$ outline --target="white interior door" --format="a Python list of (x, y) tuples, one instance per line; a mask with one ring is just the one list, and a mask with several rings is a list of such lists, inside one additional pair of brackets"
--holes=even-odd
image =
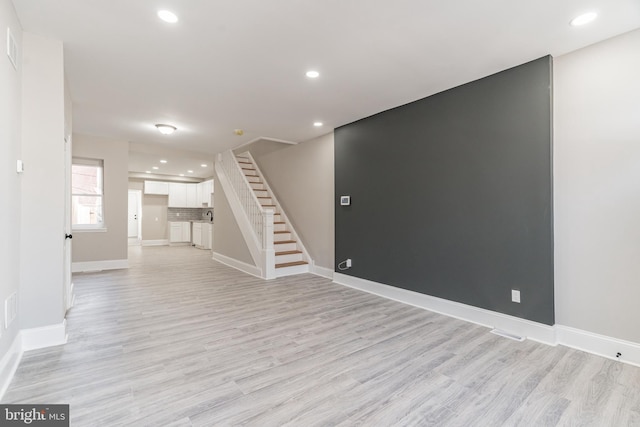
[(139, 211), (139, 198), (140, 196), (137, 191), (131, 189), (128, 193), (128, 238), (139, 238), (139, 218), (140, 216)]
[(71, 179), (72, 157), (72, 139), (70, 134), (64, 137), (65, 173), (65, 195), (64, 224), (64, 239), (63, 262), (63, 296), (65, 313), (73, 306), (74, 300), (72, 277), (72, 235), (71, 212)]

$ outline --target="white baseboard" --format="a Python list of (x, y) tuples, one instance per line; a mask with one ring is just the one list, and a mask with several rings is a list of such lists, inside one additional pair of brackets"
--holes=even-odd
[(22, 350), (26, 351), (65, 344), (67, 342), (66, 325), (66, 318), (59, 324), (21, 330)]
[(257, 267), (235, 259), (221, 254), (213, 251), (212, 255), (212, 259), (228, 266), (236, 269), (251, 275), (261, 278), (261, 270)]
[(335, 272), (333, 276), (334, 282), (339, 284), (357, 289), (410, 305), (491, 328), (499, 329), (514, 335), (526, 337), (532, 340), (551, 345), (556, 345), (555, 328), (551, 326), (480, 308), (419, 293)]
[[(640, 366), (640, 344), (594, 333), (570, 327), (560, 325), (556, 325), (557, 340), (559, 344), (614, 360), (618, 360), (636, 366)], [(621, 354), (621, 357), (616, 357), (617, 352)]]
[(142, 240), (141, 243), (142, 246), (168, 246), (169, 244), (169, 240), (167, 239), (162, 239), (158, 240)]
[(314, 263), (311, 268), (311, 273), (319, 276), (327, 278), (333, 280), (334, 276), (334, 270), (329, 268), (319, 266)]
[(0, 360), (0, 401), (2, 401), (3, 397), (11, 382), (21, 360), (23, 352), (22, 343), (22, 338), (21, 333), (18, 333), (14, 339), (10, 347), (4, 356)]
[(107, 270), (118, 269), (124, 269), (129, 268), (129, 264), (127, 259), (121, 259), (119, 260), (107, 260), (99, 261), (77, 262), (72, 262), (72, 272), (86, 272)]

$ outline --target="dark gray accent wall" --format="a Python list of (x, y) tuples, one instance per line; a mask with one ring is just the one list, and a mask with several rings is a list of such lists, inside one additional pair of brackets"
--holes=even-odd
[[(552, 95), (551, 84), (552, 58), (548, 56), (511, 69), (341, 127), (335, 130), (336, 265), (347, 258), (353, 259), (353, 267), (341, 273), (491, 310), (550, 325), (554, 324), (552, 200)], [(520, 289), (522, 303), (511, 303), (511, 289)], [(347, 207), (338, 205), (340, 195), (351, 195), (352, 205)]]

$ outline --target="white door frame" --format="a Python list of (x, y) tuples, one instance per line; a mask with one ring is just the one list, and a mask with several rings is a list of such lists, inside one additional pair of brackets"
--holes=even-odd
[(65, 200), (64, 217), (64, 231), (63, 266), (63, 290), (64, 312), (66, 313), (74, 304), (74, 292), (72, 278), (72, 244), (71, 197), (72, 185), (71, 181), (72, 169), (72, 136), (69, 134), (64, 136), (64, 163), (65, 185), (64, 196)]
[(142, 220), (142, 190), (129, 189), (127, 194), (135, 194), (137, 203), (136, 216), (137, 214), (137, 233), (136, 237), (140, 243), (142, 240), (141, 228)]

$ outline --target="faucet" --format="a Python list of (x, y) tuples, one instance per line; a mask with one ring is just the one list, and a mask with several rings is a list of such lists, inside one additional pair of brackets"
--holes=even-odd
[(208, 216), (210, 215), (210, 220), (212, 223), (213, 219), (213, 212), (210, 210), (206, 212), (207, 217)]

